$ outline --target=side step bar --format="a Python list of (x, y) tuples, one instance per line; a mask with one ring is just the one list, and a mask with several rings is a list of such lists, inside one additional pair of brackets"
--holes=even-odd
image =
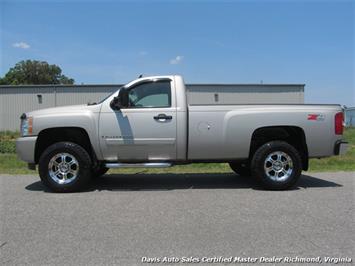
[(163, 162), (159, 163), (158, 162), (156, 163), (107, 163), (106, 162), (105, 167), (110, 168), (162, 168), (171, 167), (172, 165), (171, 163), (167, 163)]

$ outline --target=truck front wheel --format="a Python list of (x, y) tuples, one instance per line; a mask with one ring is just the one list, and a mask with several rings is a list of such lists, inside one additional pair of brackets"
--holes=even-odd
[(271, 141), (258, 148), (253, 157), (251, 165), (252, 176), (260, 180), (262, 185), (267, 189), (276, 190), (282, 190), (287, 189), (295, 185), (301, 175), (302, 169), (302, 162), (298, 151), (291, 145), (283, 141)]
[(89, 183), (91, 176), (91, 158), (85, 149), (75, 143), (67, 142), (58, 142), (48, 147), (39, 158), (39, 173), (42, 183), (51, 190), (57, 192), (72, 192), (81, 190)]

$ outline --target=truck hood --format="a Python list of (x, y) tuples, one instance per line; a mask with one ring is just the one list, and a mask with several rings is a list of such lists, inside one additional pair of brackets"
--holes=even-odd
[(54, 114), (69, 113), (77, 113), (90, 111), (93, 112), (99, 112), (101, 107), (101, 104), (93, 105), (88, 105), (84, 104), (82, 105), (62, 106), (61, 107), (47, 108), (29, 112), (26, 112), (27, 116), (37, 116)]

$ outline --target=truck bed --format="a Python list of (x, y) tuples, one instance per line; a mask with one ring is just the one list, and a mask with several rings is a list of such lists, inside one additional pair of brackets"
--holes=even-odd
[[(290, 126), (297, 127), (303, 130), (308, 148), (309, 152), (309, 157), (323, 157), (333, 155), (334, 144), (341, 136), (334, 135), (334, 117), (337, 112), (342, 112), (341, 105), (319, 105), (309, 104), (305, 105), (301, 104), (286, 105), (282, 104), (264, 104), (260, 105), (250, 104), (246, 105), (238, 104), (231, 105), (191, 104), (188, 107), (189, 112), (188, 131), (188, 158), (191, 160), (203, 160), (211, 157), (222, 160), (232, 159), (241, 159), (248, 158), (251, 139), (255, 130), (263, 127)], [(309, 116), (313, 114), (320, 115), (318, 120), (310, 120)]]

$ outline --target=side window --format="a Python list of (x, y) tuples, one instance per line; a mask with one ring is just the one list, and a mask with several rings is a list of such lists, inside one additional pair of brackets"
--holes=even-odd
[(142, 108), (171, 107), (171, 92), (170, 81), (159, 81), (153, 82), (143, 83), (134, 87), (129, 90), (129, 107), (134, 108)]

